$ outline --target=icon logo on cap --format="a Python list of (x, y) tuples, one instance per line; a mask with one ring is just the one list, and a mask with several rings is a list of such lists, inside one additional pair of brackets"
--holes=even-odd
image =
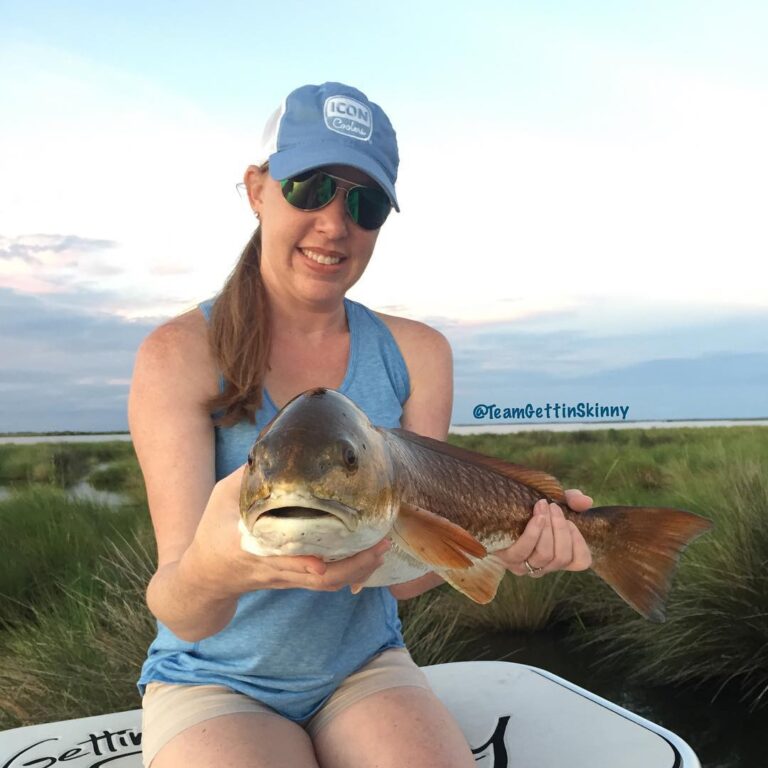
[(327, 128), (340, 134), (365, 141), (370, 140), (373, 130), (371, 109), (357, 100), (344, 96), (334, 96), (326, 99), (324, 106), (324, 119)]

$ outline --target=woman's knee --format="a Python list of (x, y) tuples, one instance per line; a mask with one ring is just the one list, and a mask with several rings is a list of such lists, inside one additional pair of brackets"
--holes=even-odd
[(322, 768), (365, 768), (370, 765), (385, 768), (416, 768), (421, 766), (434, 765), (443, 768), (474, 768), (475, 762), (470, 748), (458, 724), (447, 709), (431, 690), (417, 687), (399, 687), (380, 691), (358, 701), (337, 715), (316, 734), (314, 744), (318, 762)]

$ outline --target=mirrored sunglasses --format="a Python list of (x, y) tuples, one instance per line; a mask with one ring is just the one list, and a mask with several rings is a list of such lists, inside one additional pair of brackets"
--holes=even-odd
[[(376, 230), (384, 224), (392, 208), (390, 200), (383, 190), (359, 185), (352, 185), (346, 180), (323, 171), (310, 170), (310, 171), (280, 181), (283, 196), (290, 205), (304, 211), (315, 211), (323, 208), (331, 202), (340, 188), (346, 192), (345, 207), (354, 222), (362, 228), (368, 230)], [(343, 182), (350, 186), (343, 186), (338, 183)]]

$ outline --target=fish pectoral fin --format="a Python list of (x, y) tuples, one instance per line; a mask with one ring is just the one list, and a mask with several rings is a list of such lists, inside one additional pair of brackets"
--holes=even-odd
[(463, 528), (436, 514), (420, 507), (402, 502), (390, 535), (396, 543), (415, 558), (435, 568), (462, 569), (470, 567), (474, 561), (470, 558), (482, 558), (487, 554), (485, 547)]
[(484, 558), (475, 562), (471, 567), (459, 570), (450, 569), (442, 570), (437, 570), (437, 573), (456, 589), (476, 602), (482, 604), (488, 603), (495, 597), (500, 583), (506, 571), (504, 564), (495, 555), (489, 555)]

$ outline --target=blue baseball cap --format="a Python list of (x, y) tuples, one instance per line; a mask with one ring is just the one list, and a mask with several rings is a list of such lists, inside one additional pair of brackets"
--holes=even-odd
[(396, 135), (389, 119), (382, 109), (359, 90), (340, 83), (328, 82), (321, 85), (305, 85), (291, 92), (267, 121), (256, 166), (269, 162), (270, 175), (278, 181), (321, 166), (339, 164), (354, 167), (366, 173), (379, 184), (389, 197), (395, 209), (399, 209), (394, 187), (399, 163)]

